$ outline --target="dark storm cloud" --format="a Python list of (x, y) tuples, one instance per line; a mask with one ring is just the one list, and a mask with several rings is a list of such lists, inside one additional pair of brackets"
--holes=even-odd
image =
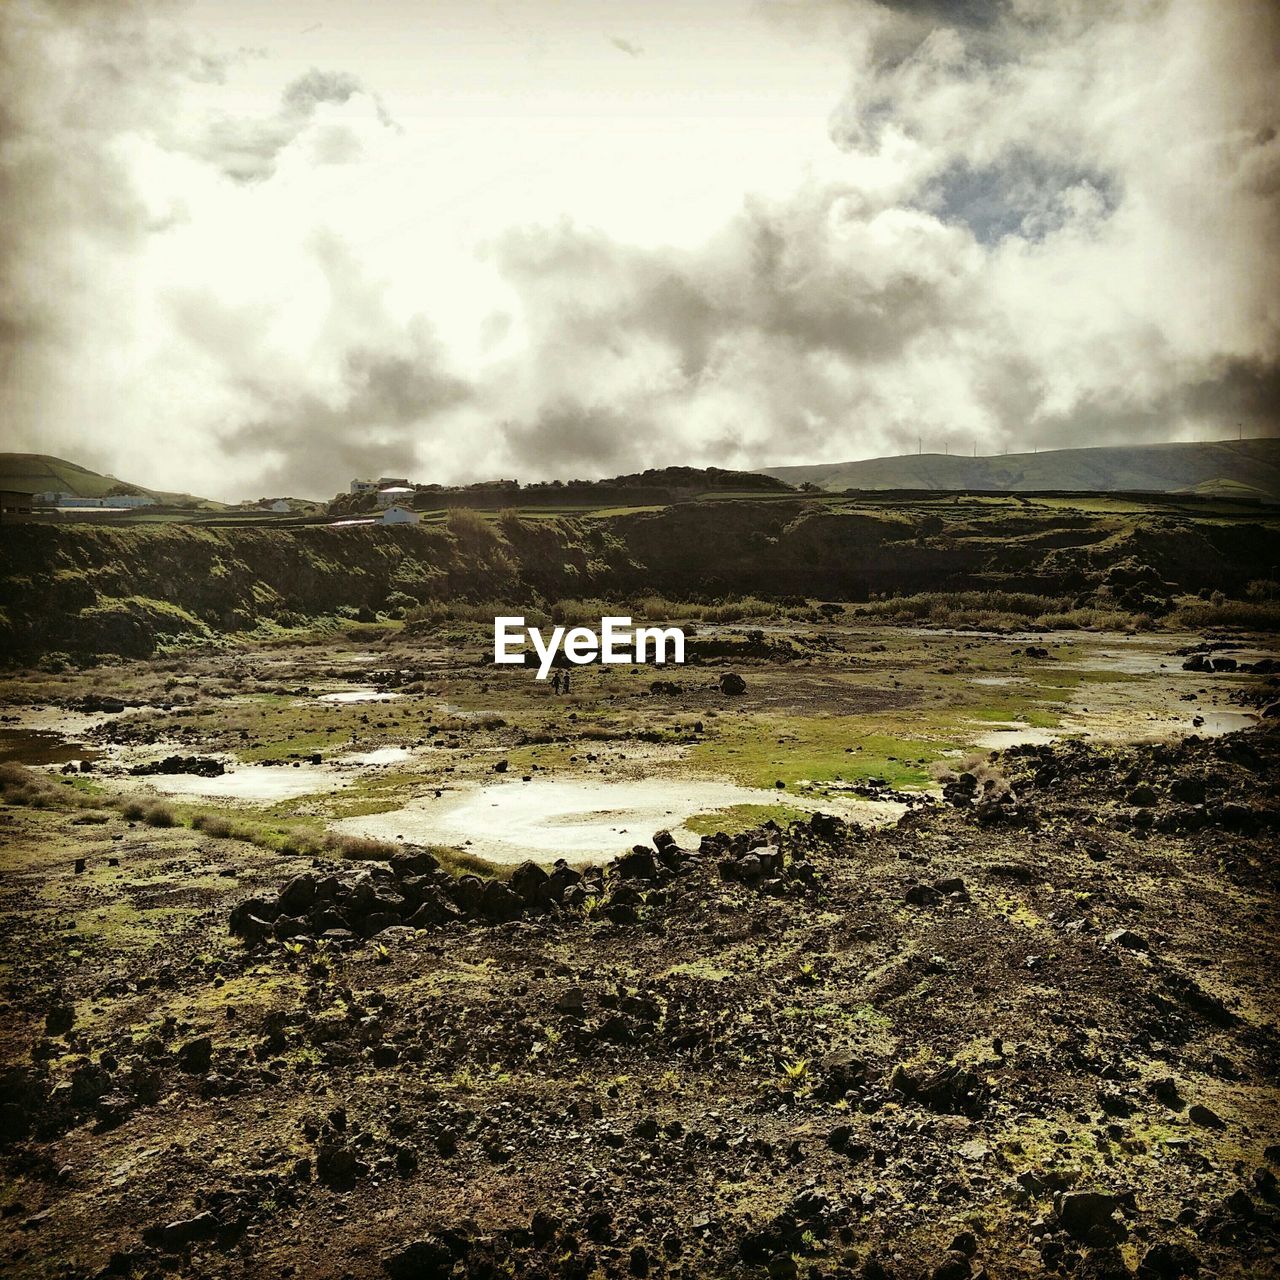
[[(901, 1), (837, 6), (847, 15), (869, 15), (865, 57), (832, 127), (851, 156), (903, 156), (898, 187), (882, 192), (838, 184), (805, 188), (789, 201), (749, 203), (724, 233), (701, 251), (642, 250), (566, 226), (507, 236), (497, 260), (523, 301), (535, 367), (569, 367), (618, 391), (607, 399), (577, 390), (571, 411), (538, 412), (507, 426), (506, 437), (526, 455), (571, 456), (574, 436), (589, 439), (591, 457), (637, 466), (635, 437), (658, 442), (650, 454), (687, 457), (713, 441), (742, 458), (830, 456), (931, 444), (1046, 447), (1220, 433), (1277, 431), (1275, 368), (1280, 350), (1273, 307), (1280, 249), (1280, 150), (1265, 87), (1274, 80), (1276, 15), (1260, 3), (1217, 15), (1210, 40), (1199, 29), (1200, 12), (1190, 4), (962, 4)], [(1199, 65), (1185, 82), (1153, 90), (1156, 71), (1195, 46)], [(566, 389), (553, 377), (542, 394), (557, 406)], [(1196, 257), (1190, 276), (1179, 263), (1190, 246)]]
[(440, 371), (438, 352), (426, 343), (420, 351), (404, 356), (356, 348), (344, 356), (341, 389), (336, 395), (288, 394), (271, 381), (245, 387), (263, 408), (249, 420), (222, 434), (223, 449), (231, 456), (247, 455), (264, 460), (262, 487), (267, 492), (297, 496), (332, 492), (335, 476), (364, 477), (369, 473), (419, 475), (430, 472), (433, 440), (429, 422), (434, 414), (464, 402), (471, 393), (467, 384)]
[[(109, 144), (114, 135), (150, 121), (163, 94), (192, 69), (204, 77), (217, 77), (217, 60), (195, 56), (187, 43), (170, 32), (157, 31), (149, 20), (152, 6), (117, 0), (0, 6), (0, 131), (0, 368), (5, 446), (38, 449), (45, 425), (62, 420), (59, 391), (68, 354), (97, 316), (93, 271), (86, 266), (104, 256), (128, 255), (150, 231), (149, 214), (134, 192), (124, 163)], [(109, 443), (87, 436), (79, 458), (89, 464), (110, 459)], [(88, 36), (80, 44), (65, 40), (73, 31)]]
[(585, 478), (626, 471), (630, 466), (640, 466), (648, 454), (643, 442), (646, 424), (630, 418), (607, 405), (581, 403), (569, 399), (544, 406), (531, 423), (503, 423), (500, 430), (514, 464), (524, 474), (565, 478)]
[[(211, 121), (202, 137), (187, 148), (201, 159), (216, 166), (235, 181), (248, 184), (263, 182), (274, 174), (280, 154), (310, 126), (319, 108), (325, 104), (344, 105), (357, 95), (368, 95), (373, 103), (380, 123), (387, 127), (395, 126), (378, 97), (371, 94), (357, 77), (345, 72), (313, 68), (286, 86), (282, 93), (280, 107), (272, 116), (258, 119), (225, 115)], [(332, 143), (329, 156), (343, 154)]]
[(176, 334), (228, 373), (242, 405), (233, 424), (216, 433), (227, 458), (261, 461), (262, 491), (297, 496), (322, 496), (333, 491), (335, 480), (368, 474), (421, 474), (430, 469), (432, 450), (443, 448), (437, 432), (439, 416), (470, 401), (475, 390), (451, 369), (432, 326), (420, 318), (399, 325), (387, 314), (379, 287), (367, 279), (349, 248), (330, 236), (318, 236), (308, 247), (325, 285), (327, 297), (324, 345), (319, 352), (325, 369), (337, 372), (318, 386), (302, 383), (271, 359), (270, 313), (225, 306), (211, 293), (170, 295), (168, 315)]

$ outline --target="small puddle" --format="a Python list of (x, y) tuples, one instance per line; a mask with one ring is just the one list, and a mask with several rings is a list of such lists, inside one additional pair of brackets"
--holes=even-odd
[(683, 844), (696, 845), (698, 837), (682, 825), (693, 816), (737, 805), (776, 805), (782, 803), (814, 811), (821, 810), (866, 823), (894, 821), (906, 807), (893, 801), (829, 799), (818, 800), (720, 781), (654, 778), (619, 782), (541, 780), (490, 784), (477, 790), (436, 801), (422, 799), (394, 812), (349, 818), (333, 824), (338, 830), (379, 839), (461, 846), (494, 862), (517, 863), (530, 858), (546, 862), (562, 856), (572, 861), (606, 860), (666, 828)]
[(1215, 737), (1257, 725), (1258, 717), (1254, 714), (1249, 712), (1219, 709), (1206, 709), (1180, 726), (1185, 733), (1198, 735), (1202, 737)]
[(398, 699), (403, 696), (399, 693), (369, 689), (358, 689), (318, 695), (318, 701), (330, 703), (345, 704), (385, 702)]
[(973, 745), (982, 749), (1001, 750), (1020, 745), (1046, 745), (1055, 741), (1060, 737), (1063, 731), (1058, 729), (1028, 726), (1010, 726), (995, 729), (977, 736), (973, 739)]
[(62, 734), (52, 731), (4, 728), (0, 730), (0, 762), (28, 765), (53, 765), (99, 758), (99, 753), (92, 748), (66, 738)]
[(349, 781), (326, 768), (313, 766), (248, 766), (217, 777), (204, 777), (189, 774), (151, 775), (145, 778), (146, 786), (165, 795), (233, 799), (249, 801), (274, 802), (314, 793), (326, 792), (349, 785)]
[(973, 677), (970, 682), (974, 685), (1000, 687), (1018, 684), (1031, 684), (1029, 677), (1008, 675), (1010, 676), (987, 676)]
[(367, 751), (348, 754), (337, 758), (337, 763), (365, 766), (386, 766), (405, 762), (411, 759), (413, 753), (407, 748), (396, 746), (388, 746)]

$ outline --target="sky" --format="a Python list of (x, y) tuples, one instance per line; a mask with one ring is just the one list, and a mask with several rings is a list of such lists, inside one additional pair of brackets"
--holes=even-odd
[(0, 21), (0, 448), (58, 455), (141, 484), (223, 498), (333, 495), (356, 477), (407, 476), (420, 482), (596, 477), (664, 465), (766, 466), (932, 451), (980, 453), (1275, 434), (1280, 420), (1280, 6), (1264, 0), (408, 0), (6, 0)]

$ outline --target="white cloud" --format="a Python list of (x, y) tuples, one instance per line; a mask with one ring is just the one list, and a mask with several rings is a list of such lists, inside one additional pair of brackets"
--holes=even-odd
[[(335, 491), (355, 471), (411, 470), (429, 479), (587, 474), (661, 463), (740, 465), (858, 456), (925, 446), (998, 449), (1276, 428), (1280, 155), (1273, 97), (1277, 12), (1263, 0), (1223, 8), (1198, 0), (1093, 3), (765, 5), (760, 13), (734, 0), (678, 12), (653, 3), (610, 10), (617, 29), (593, 26), (586, 8), (528, 6), (505, 28), (466, 8), (352, 7), (349, 27), (307, 28), (287, 6), (89, 7), (24, 0), (3, 16), (3, 60), (17, 87), (0, 156), (9, 217), (3, 241), (6, 445), (61, 453), (148, 483), (220, 494)], [(643, 56), (623, 57), (614, 38), (621, 29)]]

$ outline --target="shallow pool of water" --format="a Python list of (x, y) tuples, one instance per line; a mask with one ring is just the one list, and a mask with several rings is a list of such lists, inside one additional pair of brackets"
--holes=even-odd
[(399, 746), (388, 746), (367, 751), (352, 753), (338, 757), (337, 763), (364, 766), (387, 766), (405, 762), (411, 759), (413, 754), (410, 749)]
[(326, 792), (349, 785), (349, 780), (331, 769), (318, 766), (246, 766), (217, 777), (204, 777), (188, 774), (148, 776), (145, 780), (147, 786), (159, 793), (181, 797), (222, 798), (258, 802), (274, 802), (314, 793)]
[(30, 765), (53, 765), (99, 758), (99, 753), (92, 748), (71, 740), (56, 732), (19, 728), (0, 728), (0, 762)]
[(560, 856), (576, 862), (612, 858), (635, 843), (647, 843), (655, 832), (667, 828), (683, 845), (697, 844), (697, 837), (682, 824), (693, 816), (732, 806), (787, 804), (811, 810), (822, 810), (864, 822), (888, 822), (900, 816), (905, 807), (898, 803), (849, 799), (819, 800), (713, 780), (652, 778), (630, 781), (546, 780), (500, 782), (438, 800), (420, 799), (397, 811), (346, 819), (334, 824), (339, 830), (380, 839), (461, 846), (495, 862), (551, 861)]
[(1054, 741), (1062, 735), (1063, 730), (1025, 725), (1019, 726), (1011, 726), (994, 728), (973, 737), (973, 746), (989, 750), (1000, 750), (1019, 745), (1045, 745)]
[(1252, 726), (1258, 723), (1258, 716), (1254, 713), (1236, 710), (1214, 708), (1203, 710), (1183, 723), (1180, 727), (1183, 732), (1204, 737), (1219, 736)]
[(373, 689), (358, 689), (334, 692), (317, 696), (318, 700), (322, 702), (345, 704), (384, 702), (398, 699), (404, 695), (398, 693)]

